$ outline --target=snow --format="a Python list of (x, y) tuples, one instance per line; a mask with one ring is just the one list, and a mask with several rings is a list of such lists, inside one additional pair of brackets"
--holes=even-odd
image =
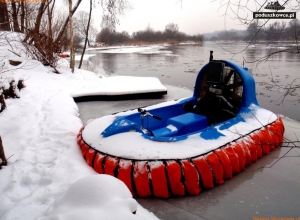
[(84, 96), (105, 95), (116, 95), (133, 94), (142, 93), (163, 92), (167, 92), (167, 88), (161, 84), (158, 78), (152, 77), (142, 77), (120, 76), (116, 76), (114, 77), (110, 77), (99, 79), (93, 81), (88, 84), (84, 85), (84, 87), (80, 88), (71, 94), (73, 98), (78, 97)]
[[(8, 162), (8, 166), (4, 166), (0, 171), (0, 220), (23, 219), (58, 219), (62, 220), (75, 219), (82, 219), (88, 216), (92, 219), (99, 218), (99, 214), (107, 219), (158, 219), (153, 215), (141, 207), (130, 195), (129, 191), (120, 180), (112, 177), (103, 177), (95, 172), (92, 168), (87, 165), (82, 156), (75, 137), (82, 126), (77, 106), (70, 95), (79, 88), (84, 88), (87, 84), (100, 79), (96, 74), (86, 71), (76, 69), (75, 74), (71, 73), (69, 68), (64, 67), (65, 62), (59, 61), (62, 65), (58, 68), (61, 74), (56, 74), (36, 61), (20, 58), (6, 49), (18, 51), (22, 47), (15, 42), (15, 47), (11, 48), (6, 45), (4, 41), (0, 39), (0, 56), (10, 71), (0, 74), (4, 79), (13, 77), (17, 78), (22, 77), (25, 81), (26, 87), (20, 91), (21, 99), (6, 99), (7, 109), (0, 113), (0, 133)], [(24, 61), (17, 67), (9, 65), (8, 59)], [(85, 198), (80, 208), (79, 206), (81, 198)], [(86, 196), (87, 190), (89, 190), (90, 196)], [(136, 214), (131, 213), (137, 207)]]
[[(224, 129), (217, 128), (217, 131), (223, 135), (216, 139), (207, 140), (201, 137), (201, 133), (191, 135), (185, 140), (174, 142), (154, 142), (151, 140), (146, 139), (138, 132), (127, 132), (121, 133), (107, 137), (100, 135), (116, 118), (136, 112), (138, 110), (133, 110), (103, 117), (101, 117), (90, 122), (88, 124), (82, 132), (83, 138), (87, 144), (101, 152), (123, 158), (143, 160), (170, 159), (184, 159), (207, 153), (234, 140), (239, 139), (241, 135), (245, 135), (270, 123), (274, 122), (278, 118), (275, 114), (267, 110), (261, 108), (252, 104), (250, 113), (241, 114), (244, 120), (228, 128)], [(181, 100), (161, 103), (145, 109), (151, 113), (152, 108), (180, 102)], [(126, 142), (126, 147), (122, 144)]]
[[(84, 61), (89, 59), (91, 57), (96, 56), (96, 54), (84, 54), (83, 59)], [(81, 57), (81, 55), (75, 55), (75, 59), (76, 61), (80, 61)]]
[(129, 53), (148, 54), (159, 54), (167, 56), (173, 56), (172, 51), (168, 50), (166, 45), (152, 45), (148, 46), (130, 46), (114, 47), (110, 47), (92, 48), (87, 49), (90, 51), (98, 50), (96, 51), (101, 51), (101, 53)]
[[(130, 195), (129, 191), (122, 182), (112, 177), (103, 175), (96, 175), (95, 171), (87, 165), (76, 142), (76, 136), (83, 123), (78, 117), (78, 109), (71, 96), (79, 88), (84, 88), (95, 81), (101, 80), (96, 74), (86, 71), (77, 69), (73, 75), (68, 68), (61, 65), (58, 69), (63, 74), (55, 74), (38, 62), (18, 57), (6, 49), (17, 51), (22, 47), (15, 42), (9, 42), (16, 47), (7, 46), (3, 40), (0, 44), (0, 59), (5, 62), (10, 71), (5, 73), (5, 77), (24, 78), (27, 87), (20, 92), (21, 99), (6, 99), (7, 109), (0, 113), (0, 133), (8, 162), (8, 166), (4, 166), (0, 171), (0, 220), (37, 219), (58, 219), (62, 220), (77, 219), (150, 219), (157, 219), (154, 215), (140, 206)], [(285, 138), (290, 141), (299, 140), (300, 134), (300, 123), (283, 116), (285, 127)], [(126, 139), (127, 147), (129, 144), (141, 146), (144, 140), (137, 136), (130, 140)], [(19, 67), (12, 66), (8, 63), (8, 59), (24, 61)], [(107, 116), (103, 118), (108, 122), (112, 122), (116, 116)], [(105, 129), (100, 123), (98, 129)], [(156, 148), (155, 151), (164, 150)], [(96, 132), (99, 138), (100, 132)], [(215, 144), (212, 139), (211, 144)]]
[(171, 131), (177, 131), (178, 130), (175, 126), (170, 124), (170, 125), (167, 126), (167, 128)]
[[(144, 219), (140, 216), (133, 214), (139, 212), (139, 209), (143, 210), (134, 199), (124, 183), (111, 176), (103, 174), (104, 175), (94, 175), (83, 178), (74, 183), (63, 196), (61, 196), (47, 212), (47, 216), (40, 218), (40, 220), (70, 219), (75, 220), (89, 219), (90, 220), (98, 220), (100, 215), (104, 220), (123, 219), (126, 215), (126, 219)], [(149, 214), (150, 219), (154, 215)]]

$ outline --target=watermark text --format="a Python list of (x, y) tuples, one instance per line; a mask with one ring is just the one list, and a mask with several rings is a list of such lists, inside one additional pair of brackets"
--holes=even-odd
[(256, 19), (296, 19), (296, 12), (253, 12), (253, 18)]
[(300, 220), (300, 217), (295, 218), (291, 217), (253, 217), (253, 220)]

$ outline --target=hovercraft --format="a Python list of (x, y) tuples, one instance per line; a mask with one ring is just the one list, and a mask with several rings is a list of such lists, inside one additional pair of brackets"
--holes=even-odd
[(199, 71), (196, 81), (193, 96), (188, 98), (166, 102), (155, 105), (104, 116), (89, 122), (79, 131), (77, 140), (85, 160), (98, 173), (111, 175), (123, 181), (135, 196), (152, 196), (166, 198), (173, 195), (179, 196), (199, 194), (202, 189), (212, 188), (235, 175), (260, 158), (281, 145), (283, 138), (284, 128), (281, 118), (269, 111), (260, 107), (256, 99), (255, 84), (254, 79), (247, 69), (227, 60), (213, 60), (211, 51), (210, 61)]

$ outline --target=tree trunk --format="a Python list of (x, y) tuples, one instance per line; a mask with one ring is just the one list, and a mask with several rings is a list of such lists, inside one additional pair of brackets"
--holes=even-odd
[(24, 0), (21, 0), (21, 32), (24, 33), (25, 29), (25, 5)]
[[(59, 33), (58, 36), (54, 42), (54, 45), (59, 45), (59, 43), (66, 29), (69, 22), (70, 16), (68, 16), (65, 22), (62, 27), (62, 28)], [(82, 0), (78, 0), (76, 5), (74, 7), (72, 11), (71, 18), (73, 15), (76, 11)]]
[(2, 163), (0, 163), (0, 169), (2, 164), (4, 166), (7, 165), (7, 159), (6, 159), (3, 146), (1, 136), (0, 137), (0, 158), (2, 161)]
[(73, 30), (72, 11), (72, 0), (69, 0), (69, 17), (70, 33), (70, 66), (72, 73), (74, 73), (75, 63), (75, 58), (74, 47)]
[(13, 0), (11, 1), (12, 11), (13, 27), (15, 32), (21, 32), (20, 28), (19, 27), (18, 17), (18, 13), (16, 5), (16, 2)]
[[(36, 18), (35, 25), (33, 32), (33, 36), (34, 44), (37, 50), (45, 57), (45, 54), (42, 48), (40, 40), (40, 28), (42, 17), (43, 16), (45, 3), (43, 2), (39, 4), (41, 5), (40, 6), (38, 10), (38, 14)], [(47, 61), (46, 61), (42, 63), (46, 64), (44, 63), (46, 62), (47, 64)]]
[(7, 7), (7, 3), (0, 1), (0, 30), (6, 31), (10, 31), (11, 29), (10, 30), (9, 17)]
[(85, 42), (81, 57), (79, 66), (78, 68), (80, 69), (82, 64), (84, 53), (85, 55), (86, 46), (88, 41), (88, 37), (90, 25), (92, 10), (92, 0), (90, 0), (90, 6), (89, 17), (87, 27), (85, 36), (86, 38), (85, 37)]
[[(25, 9), (24, 7), (25, 11), (24, 9), (25, 13), (25, 17), (28, 18), (29, 17), (28, 8), (27, 4), (25, 4)], [(30, 21), (29, 20), (31, 19), (25, 19), (25, 29), (26, 31), (29, 27)]]
[(1, 106), (0, 109), (0, 113), (6, 108), (5, 97), (3, 93), (0, 95), (0, 102)]
[(53, 35), (52, 24), (53, 8), (55, 4), (55, 0), (51, 8), (49, 6), (47, 7), (48, 21), (48, 36), (47, 40), (48, 46), (48, 59), (50, 63), (53, 63), (54, 59), (54, 48), (55, 46), (53, 44)]

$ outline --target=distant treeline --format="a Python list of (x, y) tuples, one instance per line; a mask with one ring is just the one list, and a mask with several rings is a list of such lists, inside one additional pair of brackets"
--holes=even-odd
[(189, 35), (179, 31), (178, 24), (171, 23), (166, 26), (164, 31), (156, 31), (149, 27), (144, 30), (135, 32), (131, 35), (126, 31), (120, 32), (114, 32), (108, 28), (104, 28), (96, 35), (96, 42), (108, 45), (132, 43), (142, 42), (149, 43), (167, 42), (172, 43), (177, 43), (187, 41), (201, 42), (205, 40), (208, 41), (274, 41), (294, 41), (298, 39), (300, 40), (300, 22), (298, 19), (294, 19), (287, 22), (283, 21), (281, 22), (277, 21), (261, 27), (259, 22), (254, 22), (248, 25), (247, 30), (238, 30), (218, 31), (206, 34)]
[(260, 24), (255, 22), (249, 25), (246, 30), (236, 30), (220, 31), (208, 34), (204, 34), (204, 40), (213, 41), (223, 40), (226, 41), (252, 41), (250, 40), (257, 41), (255, 40), (262, 41), (291, 41), (296, 39), (300, 39), (300, 22), (298, 19), (294, 19), (286, 23), (285, 21), (279, 22), (277, 21), (266, 26), (260, 29)]
[(131, 43), (135, 42), (156, 43), (163, 42), (176, 43), (186, 41), (190, 41), (199, 42), (203, 41), (203, 35), (200, 34), (196, 35), (188, 35), (184, 33), (179, 31), (178, 24), (171, 23), (166, 26), (164, 31), (156, 31), (152, 29), (149, 25), (145, 30), (135, 32), (130, 36), (127, 31), (119, 32), (114, 32), (108, 28), (104, 28), (97, 34), (96, 38), (96, 42), (103, 43), (108, 45), (119, 44)]

